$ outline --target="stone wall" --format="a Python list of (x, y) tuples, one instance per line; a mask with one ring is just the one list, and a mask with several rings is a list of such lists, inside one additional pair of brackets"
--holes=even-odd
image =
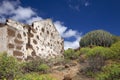
[(37, 57), (35, 56), (38, 56), (42, 58), (48, 59), (50, 58), (54, 58), (62, 56), (63, 52), (64, 52), (63, 41), (63, 40), (59, 34), (55, 27), (50, 19), (38, 21), (32, 23), (32, 25), (27, 25), (19, 23), (15, 21), (9, 19), (9, 20), (6, 21), (6, 25), (3, 26), (5, 27), (0, 27), (0, 33), (5, 33), (4, 35), (0, 34), (0, 39), (5, 38), (2, 36), (6, 36), (6, 37), (3, 44), (1, 41), (0, 46), (3, 46), (2, 48), (0, 47), (1, 52), (2, 51), (6, 50), (10, 56), (11, 55), (12, 55), (16, 57), (17, 59), (22, 60), (27, 60), (32, 59)]
[(4, 24), (0, 24), (0, 51), (3, 52), (7, 50), (7, 35), (6, 30), (7, 32), (6, 27)]

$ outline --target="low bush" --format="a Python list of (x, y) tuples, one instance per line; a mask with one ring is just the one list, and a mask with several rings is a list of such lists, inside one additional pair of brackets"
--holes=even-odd
[(74, 50), (69, 48), (70, 49), (68, 49), (64, 51), (64, 55), (65, 59), (72, 59), (75, 51)]
[(117, 42), (113, 44), (112, 45), (110, 48), (113, 52), (112, 58), (115, 59), (116, 59), (120, 60), (120, 41)]
[(43, 63), (38, 66), (38, 70), (44, 72), (42, 73), (47, 73), (47, 72), (49, 68), (50, 67), (46, 64)]
[(80, 52), (79, 56), (80, 54), (79, 61), (81, 63), (85, 62), (86, 58), (86, 56), (85, 55), (89, 52), (91, 48), (87, 47), (85, 48), (81, 48), (79, 52)]
[[(34, 72), (38, 72), (42, 71), (43, 72), (47, 72), (49, 66), (47, 65), (45, 61), (39, 58), (40, 59), (35, 59), (31, 61), (27, 62), (24, 62), (22, 65), (22, 72), (25, 73)], [(43, 68), (44, 67), (46, 68)], [(46, 70), (45, 71), (45, 69), (46, 69)]]
[(107, 65), (102, 68), (102, 72), (101, 72), (96, 76), (96, 80), (120, 80), (120, 64), (110, 64), (112, 65)]
[(89, 66), (89, 67), (92, 72), (96, 72), (101, 70), (102, 66), (104, 66), (105, 62), (105, 60), (109, 59), (111, 57), (112, 53), (112, 52), (109, 48), (101, 47), (94, 47), (96, 48), (92, 48), (86, 55)]
[(28, 73), (30, 74), (26, 74), (20, 78), (16, 79), (19, 80), (56, 80), (56, 79), (46, 74), (42, 75), (40, 75), (36, 73)]
[(120, 36), (117, 36), (113, 35), (113, 38), (112, 36), (114, 43), (115, 43), (119, 41), (120, 41)]
[(78, 51), (75, 52), (73, 49), (69, 48), (70, 49), (65, 50), (64, 55), (65, 59), (72, 59), (70, 60), (77, 59), (79, 56), (80, 52)]
[(90, 48), (88, 47), (84, 48), (81, 48), (80, 50), (80, 54), (87, 54), (90, 50)]
[(13, 57), (12, 56), (8, 56), (7, 53), (0, 53), (0, 79), (2, 79), (13, 80), (19, 73), (20, 75), (19, 65), (18, 61)]

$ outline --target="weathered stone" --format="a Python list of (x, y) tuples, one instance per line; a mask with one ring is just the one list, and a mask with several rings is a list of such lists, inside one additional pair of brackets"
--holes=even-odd
[(70, 74), (66, 75), (65, 75), (63, 80), (72, 80), (71, 76), (70, 75)]
[(14, 37), (15, 35), (15, 31), (9, 28), (7, 29), (8, 33), (8, 36), (10, 36)]
[(40, 29), (43, 31), (41, 32), (44, 32), (44, 28)]
[[(43, 20), (34, 22), (33, 21), (32, 26), (23, 24), (20, 23), (12, 20), (7, 20), (5, 27), (1, 27), (1, 26), (5, 26), (1, 24), (0, 25), (0, 29), (1, 33), (0, 37), (2, 41), (1, 40), (1, 45), (2, 43), (3, 42), (5, 45), (6, 46), (0, 45), (0, 50), (4, 50), (5, 52), (5, 50), (9, 53), (13, 54), (13, 56), (20, 56), (20, 61), (22, 57), (23, 60), (28, 59), (32, 59), (30, 57), (31, 57), (34, 58), (37, 56), (41, 57), (46, 59), (46, 58), (50, 59), (51, 58), (57, 58), (58, 56), (63, 54), (64, 50), (63, 44), (63, 40), (60, 36), (58, 32), (55, 28), (51, 20), (47, 19), (48, 20)], [(4, 32), (5, 34), (3, 37)], [(31, 56), (29, 57), (26, 56)], [(6, 44), (7, 43), (9, 44)], [(11, 43), (13, 44), (10, 44)]]
[(6, 24), (0, 23), (0, 27), (4, 27), (5, 25)]
[(30, 37), (34, 37), (33, 33), (28, 33), (29, 38)]
[(16, 49), (21, 50), (22, 48), (22, 46), (16, 46)]
[(39, 36), (38, 35), (36, 36), (39, 41)]
[(23, 33), (25, 37), (26, 35), (25, 31), (24, 33)]
[(67, 64), (65, 64), (65, 68), (69, 68), (70, 66)]
[(19, 51), (15, 51), (17, 50), (13, 51), (13, 56), (23, 56), (23, 53)]
[(9, 43), (8, 46), (8, 48), (11, 48), (9, 49), (14, 48), (14, 44)]
[(34, 50), (32, 53), (32, 56), (36, 56), (36, 54)]
[(14, 42), (18, 44), (23, 44), (23, 41), (21, 41), (17, 39), (15, 39)]
[(30, 48), (33, 49), (33, 46), (30, 44), (26, 44), (26, 49)]
[(37, 41), (35, 40), (32, 41), (34, 42), (32, 43), (37, 44)]
[(27, 59), (25, 59), (26, 61), (35, 59), (31, 56), (27, 56)]
[(20, 33), (18, 33), (17, 36), (20, 40), (22, 38)]
[(33, 33), (37, 33), (35, 29), (31, 28), (31, 29)]

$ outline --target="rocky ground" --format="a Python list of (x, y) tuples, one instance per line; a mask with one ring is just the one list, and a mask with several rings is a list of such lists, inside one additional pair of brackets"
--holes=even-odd
[[(81, 74), (79, 72), (82, 66), (83, 65), (80, 65), (77, 61), (73, 61), (69, 64), (63, 65), (57, 65), (52, 68), (51, 71), (50, 75), (54, 77), (58, 80), (94, 80), (92, 78), (88, 78)], [(78, 73), (79, 73), (79, 74), (78, 75)]]

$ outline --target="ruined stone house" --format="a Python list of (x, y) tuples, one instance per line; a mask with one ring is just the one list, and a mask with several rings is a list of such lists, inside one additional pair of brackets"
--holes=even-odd
[(33, 22), (32, 25), (21, 24), (21, 23), (8, 19), (5, 23), (6, 24), (0, 23), (0, 52), (2, 52), (6, 51), (8, 54), (9, 55), (15, 56), (18, 60), (27, 60), (35, 58), (38, 56), (45, 59), (60, 57), (61, 57), (64, 51), (63, 40), (56, 29), (51, 20), (49, 19)]

